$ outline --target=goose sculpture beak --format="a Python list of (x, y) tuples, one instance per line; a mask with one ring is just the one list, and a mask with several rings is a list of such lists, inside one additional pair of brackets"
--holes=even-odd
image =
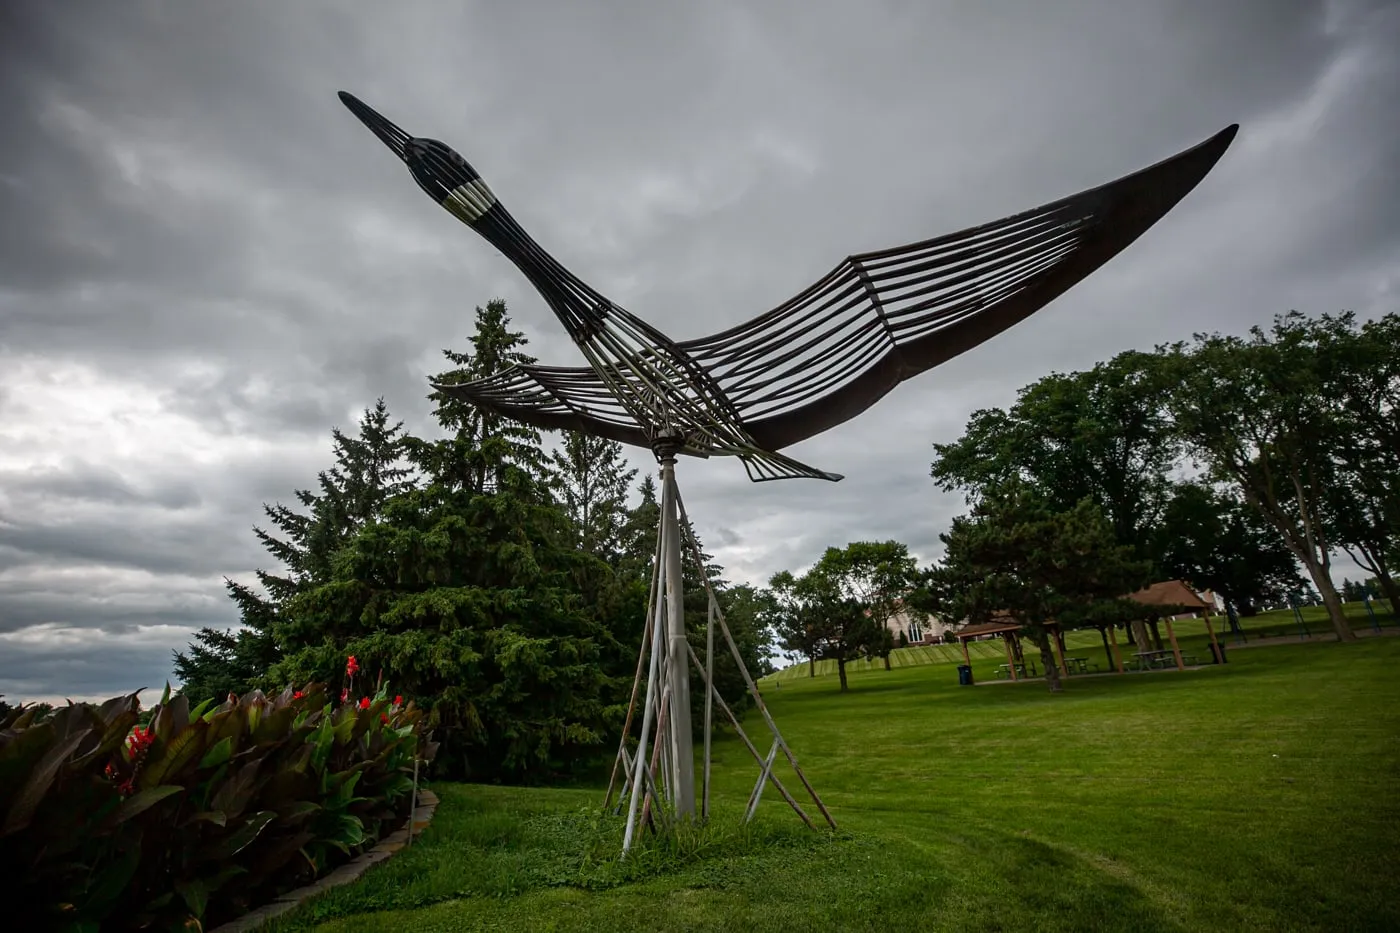
[(407, 144), (412, 137), (403, 130), (348, 92), (340, 91), (338, 95), (343, 104), (400, 158), (407, 162)]

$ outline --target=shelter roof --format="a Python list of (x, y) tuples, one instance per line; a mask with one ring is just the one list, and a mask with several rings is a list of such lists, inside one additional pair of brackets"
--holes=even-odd
[(1212, 608), (1187, 584), (1179, 579), (1155, 583), (1144, 589), (1131, 594), (1128, 598), (1143, 605), (1168, 607), (1179, 606), (1192, 610)]
[(960, 640), (977, 636), (1020, 631), (1021, 625), (1013, 621), (994, 621), (972, 625), (961, 629), (954, 633)]

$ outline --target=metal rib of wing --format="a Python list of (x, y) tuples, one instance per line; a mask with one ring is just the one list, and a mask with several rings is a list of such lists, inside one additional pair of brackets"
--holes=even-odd
[(856, 416), (901, 382), (991, 338), (1033, 313), (1108, 261), (1159, 220), (1207, 174), (1227, 148), (1238, 128), (1233, 125), (1193, 148), (1103, 186), (998, 221), (905, 246), (851, 256), (821, 280), (782, 305), (746, 323), (714, 335), (678, 344), (713, 380), (734, 405), (753, 444), (775, 451)]
[[(584, 431), (636, 446), (650, 446), (651, 437), (616, 399), (607, 385), (592, 368), (516, 366), (489, 377), (462, 383), (436, 384), (435, 388), (497, 414), (543, 429)], [(752, 480), (757, 481), (803, 477), (839, 480), (837, 475), (815, 469), (780, 454), (763, 451), (739, 438), (737, 443), (729, 443), (710, 434), (691, 432), (682, 453), (705, 458), (717, 452), (739, 456)]]
[(489, 377), (462, 383), (434, 385), (438, 390), (503, 416), (546, 430), (578, 430), (596, 434), (625, 443), (645, 446), (650, 442), (638, 423), (613, 396), (605, 384), (592, 369), (585, 368), (515, 366)]
[(948, 327), (1020, 290), (1076, 250), (1097, 220), (1090, 204), (1056, 205), (1042, 211), (890, 251), (851, 257), (815, 286), (773, 312), (716, 339), (681, 344), (714, 376), (746, 422), (780, 414), (836, 391), (888, 355), (898, 355), (901, 345)]
[(903, 381), (977, 345), (1030, 315), (1109, 260), (1162, 217), (1203, 178), (1228, 147), (1238, 127), (1230, 127), (1194, 148), (1111, 183), (999, 221), (901, 247), (851, 256), (818, 282), (784, 304), (747, 323), (710, 337), (678, 343), (602, 297), (541, 249), (498, 204), (476, 226), (528, 275), (570, 332), (590, 368), (518, 367), (488, 379), (440, 388), (505, 415), (547, 429), (584, 430), (627, 443), (649, 445), (659, 432), (680, 431), (688, 453), (738, 455), (754, 480), (807, 476), (836, 477), (774, 452), (856, 416)]

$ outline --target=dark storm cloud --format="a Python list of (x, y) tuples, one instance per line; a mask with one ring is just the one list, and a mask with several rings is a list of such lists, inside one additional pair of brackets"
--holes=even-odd
[(1392, 311), (1400, 284), (1400, 127), (1392, 113), (1400, 88), (1400, 18), (1394, 3), (1199, 0), (939, 3), (420, 3), (411, 8), (267, 0), (234, 4), (11, 1), (0, 6), (0, 633), (0, 693), (118, 692), (130, 678), (99, 663), (105, 652), (161, 681), (178, 631), (232, 619), (220, 576), (246, 575), (265, 560), (247, 528), (327, 465), (329, 428), (353, 429), (357, 414), (381, 395), (412, 430), (432, 430), (424, 376), (447, 368), (439, 350), (464, 346), (474, 306), (501, 295), (542, 361), (572, 364), (580, 357), (516, 269), (422, 196), (401, 166), (334, 98), (350, 89), (411, 132), (443, 139), (465, 153), (526, 228), (586, 280), (678, 338), (708, 334), (782, 302), (847, 256), (992, 220), (1131, 172), (1240, 121), (1240, 139), (1208, 180), (1138, 244), (1032, 320), (891, 394), (863, 417), (795, 448), (792, 455), (848, 475), (843, 484), (747, 484), (732, 461), (684, 462), (683, 486), (695, 525), (734, 578), (759, 580), (854, 538), (897, 538), (928, 559), (961, 500), (937, 492), (927, 476), (931, 442), (955, 439), (973, 408), (1011, 403), (1017, 387), (1047, 373), (1204, 329), (1241, 330), (1286, 309)]

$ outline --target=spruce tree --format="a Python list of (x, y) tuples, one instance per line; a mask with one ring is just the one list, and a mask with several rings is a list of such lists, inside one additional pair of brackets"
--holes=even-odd
[(621, 562), (624, 546), (624, 532), (629, 516), (626, 502), (630, 485), (638, 471), (627, 468), (622, 445), (616, 441), (577, 432), (568, 432), (558, 449), (552, 453), (551, 460), (557, 477), (563, 507), (571, 520), (576, 546), (616, 566)]
[(227, 630), (201, 628), (185, 653), (175, 652), (174, 668), (186, 695), (194, 702), (245, 692), (258, 686), (277, 687), (267, 676), (281, 655), (278, 641), (295, 636), (295, 625), (289, 629), (282, 610), (300, 593), (331, 580), (335, 557), (360, 529), (378, 517), (386, 501), (411, 486), (408, 469), (403, 465), (404, 439), (402, 422), (391, 424), (383, 398), (364, 411), (354, 437), (332, 429), (334, 464), (318, 476), (319, 493), (300, 489), (293, 492), (304, 512), (280, 503), (263, 506), (274, 531), (255, 526), (254, 534), (283, 571), (256, 570), (262, 593), (245, 584), (226, 578), (225, 587), (239, 609), (240, 627)]
[[(539, 781), (578, 770), (605, 748), (620, 722), (627, 684), (615, 673), (621, 653), (606, 623), (617, 602), (607, 564), (575, 547), (570, 520), (555, 501), (536, 430), (476, 409), (444, 393), (434, 393), (438, 421), (448, 436), (440, 440), (411, 440), (410, 449), (423, 481), (388, 500), (379, 519), (364, 526), (335, 560), (331, 579), (296, 596), (287, 614), (295, 620), (297, 643), (276, 670), (282, 680), (327, 679), (341, 683), (346, 655), (356, 655), (367, 682), (385, 681), (428, 711), (428, 722), (442, 742), (437, 759), (449, 775), (480, 780)], [(523, 334), (511, 330), (504, 303), (495, 300), (479, 311), (470, 353), (446, 353), (457, 369), (434, 378), (439, 382), (488, 376), (528, 360)]]

